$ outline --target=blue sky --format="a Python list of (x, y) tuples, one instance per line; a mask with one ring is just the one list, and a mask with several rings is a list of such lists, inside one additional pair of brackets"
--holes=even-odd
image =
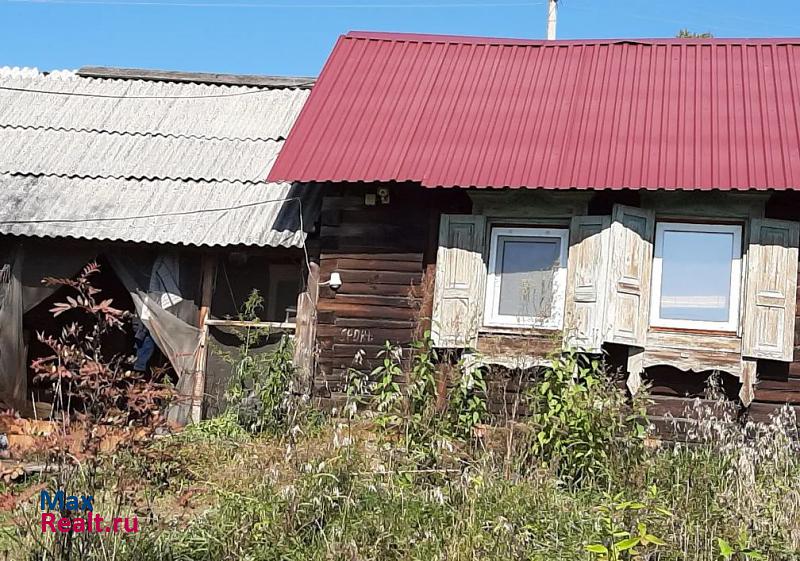
[[(349, 30), (374, 30), (542, 38), (545, 30), (545, 0), (99, 0), (0, 0), (0, 66), (35, 66), (42, 70), (71, 69), (86, 65), (98, 65), (259, 74), (317, 75), (337, 36)], [(600, 0), (562, 0), (559, 18), (559, 38), (638, 37), (671, 37), (682, 27), (729, 37), (800, 36), (800, 21), (797, 16), (797, 0)]]

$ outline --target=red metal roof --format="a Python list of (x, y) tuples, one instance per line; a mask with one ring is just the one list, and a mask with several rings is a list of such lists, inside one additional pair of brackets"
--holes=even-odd
[(578, 189), (787, 189), (800, 187), (800, 39), (688, 39), (543, 41), (353, 32), (340, 38), (269, 176), (269, 180), (354, 182), (411, 181), (430, 187), (452, 187)]

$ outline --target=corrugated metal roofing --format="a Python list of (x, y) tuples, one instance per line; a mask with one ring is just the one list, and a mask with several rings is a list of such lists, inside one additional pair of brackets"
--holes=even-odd
[(351, 33), (340, 38), (270, 174), (269, 180), (314, 181), (414, 181), (430, 187), (585, 189), (792, 189), (800, 186), (800, 39), (683, 39), (564, 41), (540, 41), (375, 33)]
[[(30, 69), (0, 69), (0, 233), (21, 235), (197, 245), (300, 246), (306, 236), (299, 227), (298, 201), (268, 202), (300, 194), (287, 183), (265, 183), (265, 178), (309, 92), (305, 87), (237, 86), (158, 80), (84, 78), (70, 71), (45, 74)], [(314, 206), (314, 201), (306, 201), (306, 212)], [(306, 215), (306, 224), (313, 223), (313, 217)]]

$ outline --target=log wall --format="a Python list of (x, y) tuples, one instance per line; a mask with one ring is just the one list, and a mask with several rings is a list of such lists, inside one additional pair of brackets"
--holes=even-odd
[(445, 193), (412, 185), (389, 185), (389, 202), (384, 204), (377, 195), (373, 206), (365, 203), (367, 195), (375, 195), (381, 186), (338, 186), (328, 186), (321, 215), (319, 260), (321, 282), (326, 282), (334, 271), (339, 272), (343, 283), (339, 290), (320, 287), (317, 318), (317, 372), (314, 384), (314, 395), (324, 407), (334, 407), (343, 403), (349, 367), (366, 373), (380, 363), (378, 356), (386, 341), (404, 348), (407, 355), (410, 343), (428, 327), (430, 314), (432, 280), (434, 273), (439, 214), (450, 208), (469, 208), (469, 200), (459, 192)]
[[(317, 360), (314, 394), (322, 406), (331, 407), (343, 403), (349, 367), (367, 372), (379, 363), (377, 355), (386, 340), (405, 348), (428, 327), (432, 300), (439, 215), (448, 212), (471, 212), (471, 204), (465, 190), (424, 189), (414, 185), (389, 185), (389, 203), (383, 204), (377, 196), (374, 205), (365, 205), (365, 195), (377, 193), (379, 185), (327, 185), (321, 216), (319, 247), (320, 278), (324, 283), (335, 270), (342, 276), (343, 286), (337, 291), (321, 287), (318, 307)], [(800, 404), (800, 320), (799, 316), (796, 327), (794, 363), (786, 364), (759, 361), (759, 382), (755, 390), (755, 401), (747, 412), (752, 418), (762, 420), (783, 403)], [(652, 384), (653, 416), (682, 416), (694, 399), (703, 396), (708, 373), (693, 373), (667, 367), (648, 368), (647, 378)], [(493, 413), (508, 412), (509, 402), (514, 402), (519, 384), (512, 373), (498, 369), (497, 379), (490, 379)], [(791, 195), (773, 196), (767, 207), (766, 217), (800, 220), (800, 196)], [(636, 203), (634, 192), (612, 193), (600, 192), (589, 203), (590, 214), (606, 213), (615, 202)], [(723, 376), (725, 393), (736, 399), (739, 381), (733, 376)], [(478, 347), (485, 347), (507, 342), (483, 332)], [(611, 360), (624, 368), (626, 352), (619, 352), (618, 360), (612, 349)], [(543, 355), (551, 348), (551, 341), (537, 341)], [(353, 358), (363, 350), (363, 358), (359, 364)]]

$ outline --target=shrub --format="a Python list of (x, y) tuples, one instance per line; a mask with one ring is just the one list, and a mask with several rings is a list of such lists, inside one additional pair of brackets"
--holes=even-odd
[(582, 353), (575, 349), (568, 349), (552, 357), (550, 364), (542, 369), (537, 380), (527, 392), (526, 398), (530, 413), (528, 422), (532, 428), (529, 451), (532, 458), (551, 467), (562, 477), (572, 483), (578, 483), (587, 478), (607, 477), (611, 453), (621, 445), (626, 448), (626, 454), (636, 453), (647, 431), (644, 410), (631, 411), (625, 395), (613, 382), (601, 358)]
[[(254, 353), (253, 348), (270, 336), (270, 329), (261, 327), (244, 327), (239, 329), (240, 346), (236, 354), (221, 352), (217, 353), (231, 366), (232, 374), (226, 394), (227, 411), (232, 413), (241, 427), (251, 433), (268, 432), (275, 434), (285, 434), (292, 426), (300, 410), (301, 403), (292, 392), (296, 374), (293, 362), (293, 341), (289, 335), (283, 334), (274, 346), (268, 352)], [(264, 299), (257, 290), (253, 290), (243, 305), (238, 319), (242, 321), (258, 321), (258, 312), (263, 309)]]

